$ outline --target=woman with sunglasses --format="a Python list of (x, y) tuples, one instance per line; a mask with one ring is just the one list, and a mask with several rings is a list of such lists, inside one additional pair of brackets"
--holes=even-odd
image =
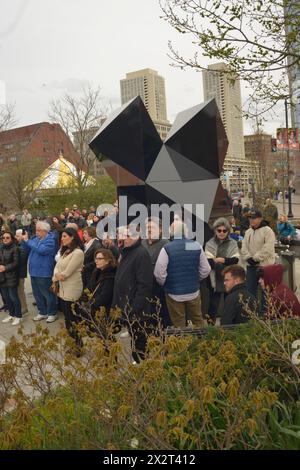
[(230, 237), (230, 225), (227, 219), (223, 218), (219, 218), (213, 223), (214, 236), (205, 244), (205, 253), (212, 270), (210, 274), (210, 304), (209, 311), (211, 323), (215, 323), (217, 314), (223, 303), (225, 295), (225, 288), (224, 286), (222, 272), (225, 267), (230, 265), (237, 264), (239, 260), (239, 252), (237, 242)]
[(2, 238), (2, 244), (0, 247), (0, 283), (1, 291), (9, 312), (8, 316), (2, 320), (2, 323), (8, 323), (12, 320), (12, 325), (16, 326), (20, 324), (22, 317), (20, 300), (18, 294), (19, 272), (19, 250), (14, 237), (10, 232), (4, 231)]

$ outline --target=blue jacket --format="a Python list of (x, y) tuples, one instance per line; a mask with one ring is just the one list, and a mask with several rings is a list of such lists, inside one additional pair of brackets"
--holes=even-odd
[(295, 228), (291, 223), (287, 222), (282, 222), (284, 223), (277, 223), (277, 228), (279, 236), (284, 237), (286, 237), (291, 236), (291, 237), (295, 236), (296, 232)]
[(35, 236), (26, 242), (21, 242), (29, 251), (29, 272), (31, 277), (36, 277), (47, 278), (52, 277), (54, 269), (55, 261), (55, 256), (57, 252), (57, 243), (55, 237), (52, 233), (48, 233), (48, 235), (42, 240)]
[[(196, 241), (184, 239), (175, 239), (166, 245), (165, 244), (164, 248), (168, 255), (169, 260), (167, 270), (167, 277), (164, 286), (166, 292), (175, 295), (181, 295), (193, 293), (199, 290), (199, 266), (201, 250), (201, 247)], [(186, 244), (191, 244), (191, 249), (186, 249)]]

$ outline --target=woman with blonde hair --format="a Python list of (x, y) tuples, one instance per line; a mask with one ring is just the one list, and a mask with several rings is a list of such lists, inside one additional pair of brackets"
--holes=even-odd
[(296, 233), (295, 227), (288, 221), (288, 217), (284, 214), (280, 214), (279, 220), (277, 224), (278, 237), (281, 242), (287, 244), (292, 240)]

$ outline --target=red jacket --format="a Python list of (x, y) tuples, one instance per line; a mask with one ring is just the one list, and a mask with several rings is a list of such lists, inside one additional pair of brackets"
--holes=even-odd
[(269, 298), (272, 305), (274, 305), (274, 313), (270, 305), (268, 309), (267, 315), (280, 317), (285, 316), (300, 316), (300, 304), (294, 292), (286, 285), (282, 282), (283, 274), (283, 266), (279, 264), (265, 266), (260, 268), (263, 272), (263, 277), (266, 289), (269, 293)]

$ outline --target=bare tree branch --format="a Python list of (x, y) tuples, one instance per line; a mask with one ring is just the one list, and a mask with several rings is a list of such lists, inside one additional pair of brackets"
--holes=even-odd
[(34, 188), (34, 180), (41, 172), (43, 167), (41, 161), (39, 162), (36, 158), (32, 159), (28, 156), (22, 154), (22, 150), (20, 146), (19, 151), (14, 148), (14, 156), (17, 155), (15, 163), (5, 170), (5, 174), (3, 173), (0, 180), (0, 195), (3, 201), (5, 199), (6, 204), (13, 209), (17, 209), (21, 211), (29, 204), (38, 192)]
[(6, 105), (0, 105), (0, 132), (6, 130), (15, 126), (17, 122), (15, 115), (15, 108), (14, 104), (8, 104)]
[(90, 85), (82, 88), (82, 95), (78, 98), (68, 94), (63, 95), (61, 99), (52, 101), (50, 106), (49, 117), (52, 122), (59, 123), (73, 142), (76, 150), (79, 156), (77, 160), (72, 162), (76, 168), (78, 184), (82, 187), (87, 186), (90, 168), (94, 164), (95, 158), (89, 148), (88, 144), (95, 132), (100, 126), (105, 118), (106, 110), (101, 103), (101, 97), (100, 88), (93, 89)]

